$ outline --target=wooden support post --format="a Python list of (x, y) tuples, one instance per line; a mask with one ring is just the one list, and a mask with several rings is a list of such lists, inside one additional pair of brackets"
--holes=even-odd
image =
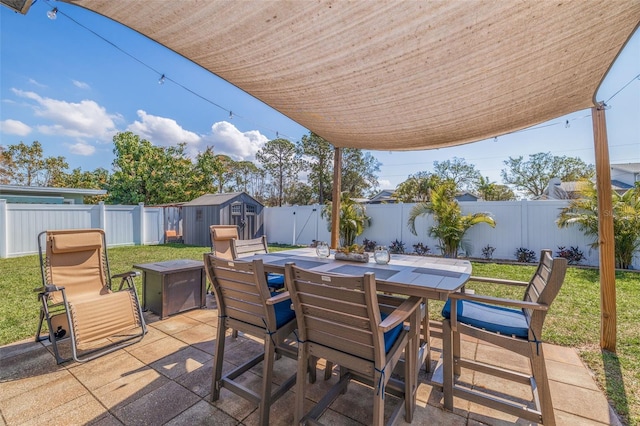
[(339, 245), (339, 222), (340, 212), (341, 190), (341, 178), (342, 152), (340, 147), (334, 147), (334, 169), (332, 195), (332, 208), (331, 239), (330, 248), (336, 249)]
[(601, 325), (600, 340), (600, 348), (616, 352), (616, 329), (617, 325), (616, 310), (615, 265), (615, 249), (610, 165), (604, 103), (592, 108), (592, 115), (594, 138), (596, 170), (596, 183), (598, 203), (598, 231), (599, 253)]

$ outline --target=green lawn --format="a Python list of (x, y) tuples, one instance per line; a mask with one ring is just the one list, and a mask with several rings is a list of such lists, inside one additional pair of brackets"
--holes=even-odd
[[(599, 345), (599, 279), (597, 270), (570, 267), (561, 291), (549, 312), (545, 325), (543, 339), (548, 342), (576, 348), (584, 361), (594, 373), (601, 388), (605, 390), (610, 401), (627, 424), (640, 426), (640, 317), (640, 274), (636, 272), (616, 272), (618, 321), (617, 354), (600, 351)], [(0, 291), (3, 296), (0, 300), (0, 345), (32, 337), (37, 325), (39, 305), (33, 289), (41, 285), (38, 256), (0, 259)], [(209, 247), (193, 247), (176, 244), (157, 246), (141, 246), (113, 248), (108, 251), (111, 270), (113, 274), (130, 270), (134, 263), (145, 263), (182, 258), (202, 260), (202, 254), (209, 251)], [(534, 266), (502, 265), (491, 263), (473, 263), (473, 275), (506, 278), (527, 281), (534, 270)], [(475, 283), (469, 286), (478, 292), (502, 296), (521, 297), (522, 289), (508, 289), (502, 293)], [(441, 303), (434, 302), (429, 311), (435, 320), (439, 317)], [(141, 279), (136, 277), (136, 285), (140, 293)], [(271, 247), (273, 252), (284, 248)]]

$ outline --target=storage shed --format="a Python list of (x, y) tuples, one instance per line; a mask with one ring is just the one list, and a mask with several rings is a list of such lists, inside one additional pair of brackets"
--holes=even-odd
[(185, 244), (204, 246), (211, 246), (209, 230), (209, 225), (236, 225), (241, 239), (256, 238), (264, 234), (262, 209), (265, 207), (258, 201), (245, 192), (235, 192), (237, 193), (207, 194), (182, 205), (183, 239)]

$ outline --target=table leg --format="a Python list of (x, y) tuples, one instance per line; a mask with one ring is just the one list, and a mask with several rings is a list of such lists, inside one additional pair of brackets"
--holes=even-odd
[(428, 299), (423, 297), (424, 313), (422, 320), (422, 335), (420, 343), (423, 352), (421, 361), (425, 364), (425, 372), (429, 373), (431, 370), (431, 359), (430, 336), (429, 314)]

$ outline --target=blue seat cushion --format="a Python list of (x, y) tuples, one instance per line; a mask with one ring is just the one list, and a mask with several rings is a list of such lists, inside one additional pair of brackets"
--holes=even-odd
[[(385, 349), (385, 353), (388, 353), (393, 346), (396, 341), (402, 330), (403, 324), (400, 324), (392, 329), (384, 333)], [(388, 317), (388, 314), (381, 312), (381, 319), (383, 320)]]
[[(276, 327), (279, 328), (295, 318), (295, 313), (293, 309), (291, 309), (291, 299), (288, 299), (275, 304), (274, 307), (276, 319)], [(271, 295), (274, 296), (278, 294), (277, 292), (272, 292)]]
[[(492, 305), (473, 301), (461, 300), (457, 300), (457, 321), (492, 332), (528, 339), (529, 326), (522, 310), (515, 309)], [(442, 311), (442, 315), (447, 319), (451, 319), (451, 298), (445, 304)]]
[(268, 273), (267, 276), (267, 281), (268, 287), (272, 288), (276, 288), (276, 289), (284, 287), (284, 275), (272, 273)]

